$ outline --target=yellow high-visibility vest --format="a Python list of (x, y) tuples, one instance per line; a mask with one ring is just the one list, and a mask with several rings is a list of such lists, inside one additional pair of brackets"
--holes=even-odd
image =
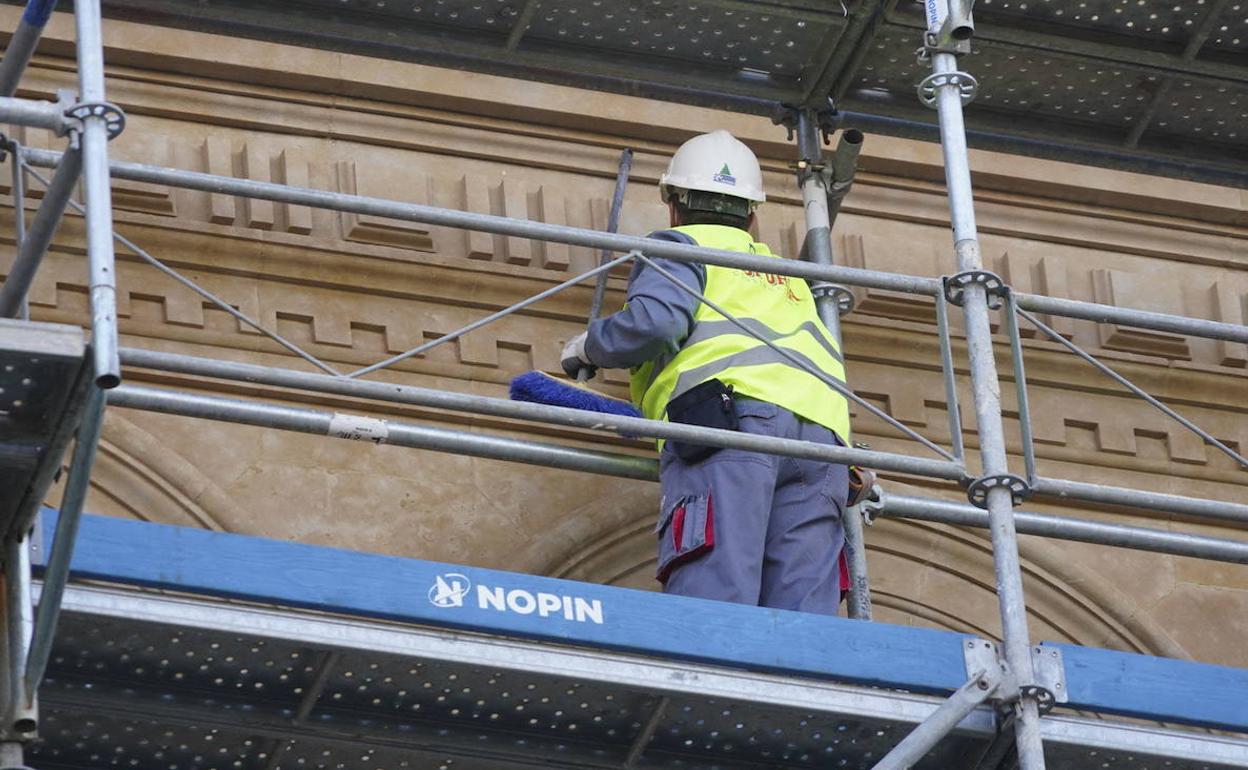
[[(630, 387), (633, 401), (648, 419), (665, 419), (669, 400), (708, 380), (717, 378), (742, 396), (770, 402), (832, 430), (847, 444), (850, 436), (848, 401), (825, 382), (791, 362), (702, 302), (695, 313), (693, 329), (678, 351), (632, 369)], [(843, 359), (839, 345), (818, 316), (814, 300), (805, 279), (706, 265), (705, 297), (773, 343), (790, 352), (831, 378), (844, 383)], [(782, 259), (741, 229), (718, 225), (692, 225), (672, 228), (687, 235), (702, 247), (742, 252)]]

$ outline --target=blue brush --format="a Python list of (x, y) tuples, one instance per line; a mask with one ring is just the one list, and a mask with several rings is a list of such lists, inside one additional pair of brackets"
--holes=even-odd
[[(582, 368), (575, 383), (559, 379), (535, 370), (518, 376), (511, 381), (510, 396), (512, 400), (532, 402), (628, 417), (641, 417), (640, 412), (629, 402), (601, 394), (582, 384), (592, 373), (592, 368)], [(630, 172), (633, 154), (631, 149), (624, 149), (621, 154), (607, 230), (613, 233), (617, 231), (622, 203)], [(597, 277), (588, 319), (591, 324), (599, 316), (606, 290), (607, 272), (600, 272)], [(604, 251), (600, 258), (600, 265), (610, 257), (610, 251)]]
[(533, 371), (514, 377), (510, 385), (510, 399), (566, 407), (626, 417), (641, 417), (640, 413), (631, 403), (595, 392), (587, 387), (553, 377), (542, 372)]

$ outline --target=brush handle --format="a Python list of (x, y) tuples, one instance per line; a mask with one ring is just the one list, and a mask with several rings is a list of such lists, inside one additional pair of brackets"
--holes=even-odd
[[(632, 149), (626, 148), (621, 152), (618, 169), (615, 188), (608, 220), (608, 232), (613, 233), (618, 231), (620, 215), (624, 196), (631, 169), (633, 154)], [(607, 272), (601, 272), (597, 277), (588, 320), (590, 324), (599, 317), (604, 299), (608, 276)], [(603, 264), (610, 259), (612, 252), (607, 249), (601, 253), (599, 265)]]

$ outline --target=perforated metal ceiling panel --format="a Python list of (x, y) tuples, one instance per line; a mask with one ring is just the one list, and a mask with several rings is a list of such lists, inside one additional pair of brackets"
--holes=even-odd
[(1117, 35), (1131, 35), (1150, 40), (1164, 40), (1182, 43), (1200, 21), (1208, 0), (1181, 0), (1169, 2), (1152, 2), (1135, 0), (978, 0), (977, 9), (982, 16), (997, 13), (1044, 24), (1065, 25), (1073, 29), (1104, 32)]
[[(1245, 41), (1231, 30), (1248, 26), (1248, 4), (1238, 0), (1194, 0), (1190, 2), (1151, 0), (982, 0), (976, 4), (976, 32), (972, 54), (961, 58), (961, 67), (980, 80), (979, 96), (966, 110), (972, 145), (1240, 185), (1248, 168), (1248, 58), (1226, 54)], [(841, 83), (842, 107), (911, 120), (924, 120), (904, 86), (925, 76), (927, 66), (914, 63), (913, 45), (924, 23), (920, 7), (905, 1), (886, 4), (883, 21), (852, 83)], [(920, 133), (914, 126), (893, 126), (899, 132)]]
[(1248, 4), (1240, 0), (1228, 5), (1224, 12), (1217, 18), (1207, 45), (1211, 48), (1223, 52), (1244, 54), (1248, 53)]
[[(550, 675), (460, 662), (348, 649), (329, 651), (286, 640), (72, 614), (64, 621), (41, 697), (45, 706), (44, 741), (34, 753), (35, 764), (180, 770), (373, 768), (380, 770), (414, 767), (501, 768), (520, 765), (619, 767), (659, 703), (659, 695), (634, 686)], [(747, 700), (673, 694), (648, 744), (641, 767), (691, 767), (826, 766), (867, 769), (909, 730), (907, 724), (751, 703)], [(925, 767), (945, 767), (984, 741), (959, 736), (946, 741)]]
[[(935, 140), (934, 115), (917, 104), (914, 88), (928, 70), (914, 61), (924, 25), (921, 4), (906, 0), (726, 0), (286, 0), (262, 3), (236, 0), (105, 0), (106, 13), (114, 16), (417, 61), (768, 115), (781, 103), (823, 105), (832, 97), (848, 123), (873, 131)], [(1248, 185), (1248, 0), (979, 0), (973, 54), (962, 58), (962, 67), (981, 81), (979, 98), (966, 109), (971, 146), (1236, 185)]]

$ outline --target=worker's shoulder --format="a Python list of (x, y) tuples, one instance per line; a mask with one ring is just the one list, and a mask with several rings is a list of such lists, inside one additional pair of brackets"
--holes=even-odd
[(646, 237), (652, 239), (681, 243), (689, 245), (698, 245), (695, 239), (688, 234), (674, 229), (665, 229), (650, 232)]

